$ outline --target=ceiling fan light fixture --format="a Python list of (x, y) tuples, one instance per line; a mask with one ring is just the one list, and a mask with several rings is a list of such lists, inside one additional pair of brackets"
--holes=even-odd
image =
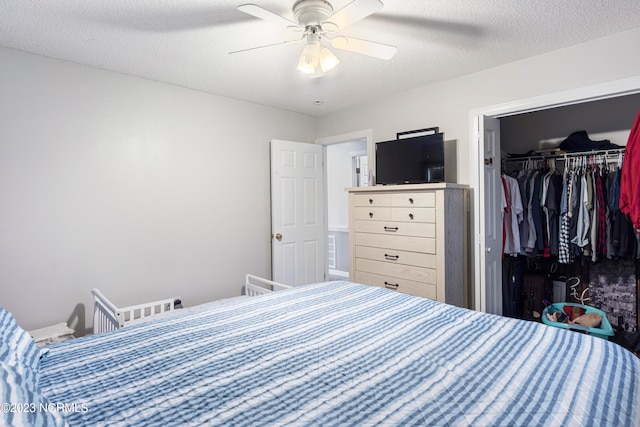
[(314, 43), (310, 43), (305, 46), (299, 59), (297, 70), (298, 70), (305, 74), (314, 74), (319, 65), (319, 46)]
[(319, 61), (321, 68), (323, 72), (327, 72), (335, 68), (339, 63), (338, 58), (326, 47), (321, 47), (319, 54)]
[(298, 62), (297, 70), (314, 78), (320, 77), (337, 66), (339, 62), (338, 58), (327, 47), (323, 46), (321, 42), (313, 42), (306, 45), (302, 52)]

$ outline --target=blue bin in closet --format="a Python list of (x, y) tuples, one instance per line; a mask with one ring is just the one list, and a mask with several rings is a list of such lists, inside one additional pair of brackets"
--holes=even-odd
[(601, 325), (597, 328), (593, 327), (591, 328), (579, 325), (552, 321), (547, 318), (548, 308), (547, 306), (543, 311), (542, 318), (543, 323), (550, 326), (566, 329), (584, 332), (591, 335), (608, 340), (608, 337), (615, 335), (613, 329), (605, 313), (597, 308), (580, 304), (564, 302), (566, 303), (552, 303), (555, 308), (562, 311), (564, 311), (564, 306), (579, 307), (585, 310), (585, 314), (593, 312), (599, 314), (602, 318)]

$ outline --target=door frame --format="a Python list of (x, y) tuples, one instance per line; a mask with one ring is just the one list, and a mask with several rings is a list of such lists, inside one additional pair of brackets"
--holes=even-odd
[[(326, 146), (334, 144), (349, 142), (351, 141), (365, 139), (367, 143), (367, 151), (368, 163), (375, 177), (375, 148), (373, 140), (373, 129), (364, 129), (347, 133), (326, 137), (316, 139), (315, 143), (323, 146), (323, 158), (324, 180), (325, 180), (324, 187), (325, 213), (325, 219), (328, 219), (328, 202), (327, 167)], [(328, 239), (325, 239), (325, 246), (324, 253), (326, 259), (328, 256)], [(329, 271), (327, 262), (325, 262), (325, 277), (328, 277)], [(325, 221), (325, 234), (328, 234), (328, 221)]]
[[(480, 175), (483, 169), (484, 161), (482, 154), (484, 150), (484, 137), (477, 132), (474, 125), (476, 118), (487, 116), (499, 119), (508, 116), (525, 113), (628, 95), (640, 93), (640, 76), (638, 76), (559, 92), (470, 110), (469, 115), (469, 142), (471, 149), (471, 168), (470, 185), (472, 190), (473, 208), (473, 244), (470, 251), (473, 258), (474, 308), (479, 311), (486, 311), (485, 299), (487, 284), (482, 276), (481, 262), (485, 232), (484, 224), (480, 224), (480, 209), (483, 205), (480, 200), (484, 200), (484, 192), (481, 183)], [(501, 277), (501, 270), (497, 273)], [(494, 285), (501, 286), (501, 282)]]

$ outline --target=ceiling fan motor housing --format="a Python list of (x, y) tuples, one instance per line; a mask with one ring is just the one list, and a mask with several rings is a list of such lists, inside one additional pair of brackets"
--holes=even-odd
[(298, 0), (293, 6), (293, 10), (294, 16), (299, 25), (306, 27), (309, 26), (320, 26), (333, 12), (333, 7), (328, 1), (322, 0)]

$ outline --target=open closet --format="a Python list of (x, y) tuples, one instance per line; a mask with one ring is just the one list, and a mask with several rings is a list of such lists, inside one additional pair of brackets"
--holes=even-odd
[[(540, 316), (544, 306), (532, 303), (524, 291), (525, 283), (536, 278), (545, 282), (544, 298), (551, 302), (574, 302), (597, 307), (604, 311), (614, 327), (629, 332), (638, 331), (638, 239), (632, 225), (617, 208), (620, 172), (624, 159), (624, 149), (634, 120), (640, 111), (640, 95), (636, 94), (500, 118), (503, 194), (503, 214), (502, 311), (504, 315), (533, 320)], [(558, 148), (562, 142), (572, 138), (594, 143), (589, 150), (578, 150), (574, 145), (571, 150)]]

